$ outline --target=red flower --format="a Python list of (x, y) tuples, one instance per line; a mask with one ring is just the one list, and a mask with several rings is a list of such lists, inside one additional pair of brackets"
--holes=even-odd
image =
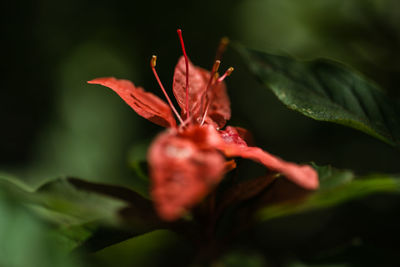
[[(268, 153), (257, 147), (248, 146), (248, 132), (242, 128), (228, 127), (222, 130), (231, 114), (230, 105), (224, 80), (234, 70), (230, 67), (221, 77), (217, 76), (220, 60), (216, 60), (211, 72), (195, 66), (188, 60), (184, 46), (181, 31), (178, 30), (184, 56), (180, 58), (176, 67), (173, 79), (173, 92), (181, 111), (181, 115), (177, 112), (166, 92), (155, 70), (156, 56), (152, 57), (151, 68), (167, 100), (168, 104), (153, 94), (146, 92), (129, 81), (112, 78), (98, 78), (87, 82), (93, 84), (98, 84), (111, 88), (130, 106), (141, 116), (157, 124), (169, 128), (155, 139), (148, 152), (148, 159), (152, 184), (152, 196), (154, 200), (156, 209), (161, 217), (166, 220), (175, 220), (199, 202), (218, 184), (227, 170), (232, 167), (232, 161), (227, 161), (225, 157), (241, 157), (251, 159), (264, 165), (269, 169), (280, 173), (293, 182), (306, 189), (316, 189), (319, 185), (317, 173), (309, 165), (299, 165), (285, 161)], [(173, 114), (177, 117), (180, 123), (178, 127)]]

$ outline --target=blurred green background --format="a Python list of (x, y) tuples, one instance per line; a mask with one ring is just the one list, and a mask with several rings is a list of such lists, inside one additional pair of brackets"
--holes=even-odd
[[(158, 56), (157, 68), (162, 82), (171, 90), (174, 67), (181, 52), (176, 33), (176, 28), (182, 28), (189, 56), (195, 64), (206, 68), (210, 68), (220, 38), (226, 36), (247, 46), (261, 50), (287, 53), (302, 59), (325, 57), (340, 61), (352, 66), (380, 85), (394, 99), (399, 99), (400, 67), (400, 0), (307, 0), (155, 1), (17, 0), (2, 2), (3, 74), (1, 95), (0, 170), (17, 176), (29, 183), (36, 185), (44, 180), (67, 175), (95, 181), (130, 184), (134, 175), (129, 166), (129, 154), (132, 148), (148, 142), (162, 129), (136, 115), (115, 93), (105, 88), (86, 84), (87, 80), (103, 76), (112, 76), (129, 79), (149, 91), (162, 95), (149, 67), (149, 60), (154, 53)], [(331, 164), (335, 167), (353, 169), (359, 174), (375, 172), (395, 173), (400, 171), (398, 151), (383, 143), (364, 134), (342, 126), (314, 121), (286, 108), (265, 88), (256, 82), (235, 52), (229, 49), (224, 56), (222, 70), (233, 65), (236, 70), (227, 81), (233, 112), (230, 124), (247, 128), (253, 133), (257, 144), (267, 150), (288, 160), (300, 162), (314, 161), (319, 164)], [(143, 243), (127, 241), (93, 258), (107, 263), (107, 259), (122, 258)], [(4, 222), (13, 225), (16, 217), (32, 219), (33, 234), (44, 227), (23, 210), (13, 212), (15, 203), (4, 204), (2, 214), (8, 214)], [(149, 251), (168, 234), (155, 232), (148, 244)], [(265, 264), (256, 256), (249, 255), (246, 259), (256, 267)], [(21, 227), (8, 228), (10, 236), (18, 232)], [(228, 255), (227, 262), (236, 260)]]

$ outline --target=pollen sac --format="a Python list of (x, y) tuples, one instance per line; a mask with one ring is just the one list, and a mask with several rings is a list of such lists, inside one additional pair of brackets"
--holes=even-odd
[(193, 126), (181, 133), (174, 131), (168, 131), (163, 133), (156, 138), (149, 150), (148, 157), (152, 181), (152, 195), (155, 205), (156, 210), (161, 218), (168, 221), (172, 221), (179, 218), (192, 207), (201, 201), (220, 181), (225, 171), (225, 158), (212, 145), (213, 139), (210, 135), (207, 127)]

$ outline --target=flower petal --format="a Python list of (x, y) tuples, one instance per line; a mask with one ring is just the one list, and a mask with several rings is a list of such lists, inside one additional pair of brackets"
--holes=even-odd
[[(190, 113), (196, 122), (200, 122), (204, 113), (206, 106), (206, 98), (204, 94), (210, 79), (210, 72), (194, 65), (189, 60), (189, 103)], [(210, 124), (214, 124), (221, 129), (231, 117), (230, 101), (227, 92), (225, 82), (221, 82), (212, 86), (208, 89), (207, 98), (211, 101), (209, 107), (206, 120), (206, 123)], [(183, 55), (179, 60), (176, 66), (173, 81), (173, 92), (182, 111), (182, 115), (186, 114), (186, 67)]]
[(226, 89), (226, 85), (224, 81), (223, 81), (211, 87), (209, 92), (208, 97), (211, 101), (207, 115), (213, 121), (217, 124), (220, 129), (225, 126), (226, 122), (230, 119), (231, 115), (230, 102)]
[(148, 157), (152, 182), (152, 194), (155, 204), (156, 209), (161, 218), (168, 221), (176, 220), (207, 195), (222, 178), (226, 167), (224, 157), (217, 150), (206, 143), (201, 143), (207, 141), (207, 127), (201, 127), (194, 126), (198, 129), (186, 131), (183, 136), (174, 131), (169, 131), (159, 135), (149, 149)]
[(243, 137), (245, 137), (250, 134), (248, 132), (248, 131), (242, 128), (232, 127), (233, 126), (228, 126), (223, 130), (219, 131), (220, 135), (225, 143), (228, 144), (232, 144), (243, 145), (247, 146), (247, 143)]
[(225, 128), (227, 129), (230, 128), (234, 128), (237, 133), (241, 139), (245, 141), (248, 146), (253, 146), (255, 145), (253, 135), (252, 136), (251, 132), (244, 128), (239, 127), (235, 127), (229, 126)]
[[(204, 102), (201, 108), (201, 99), (205, 91), (209, 77), (208, 71), (202, 69), (195, 66), (189, 61), (189, 109), (191, 115), (195, 119), (202, 116), (201, 112), (204, 108)], [(183, 56), (181, 56), (175, 68), (173, 80), (173, 92), (178, 103), (182, 111), (182, 115), (187, 114), (186, 105), (186, 69), (185, 60)]]
[(169, 106), (162, 100), (153, 94), (145, 91), (140, 87), (136, 87), (133, 83), (127, 80), (117, 79), (110, 77), (104, 78), (98, 78), (87, 82), (93, 84), (99, 84), (108, 87), (117, 93), (130, 107), (136, 111), (136, 113), (154, 123), (164, 127), (176, 127), (176, 122), (174, 117)]
[(222, 131), (221, 136), (225, 143), (219, 143), (218, 148), (228, 157), (241, 157), (251, 159), (260, 163), (267, 167), (269, 169), (283, 174), (290, 180), (300, 186), (307, 189), (317, 189), (319, 186), (318, 174), (313, 168), (307, 165), (300, 165), (285, 161), (264, 151), (260, 148), (256, 147), (249, 147), (234, 130), (232, 126), (230, 131)]

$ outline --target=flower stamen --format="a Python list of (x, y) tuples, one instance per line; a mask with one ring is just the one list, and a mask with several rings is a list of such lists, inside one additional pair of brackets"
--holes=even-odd
[[(215, 73), (212, 77), (211, 79), (213, 80), (216, 79), (216, 83), (221, 83), (226, 77), (230, 76), (234, 69), (235, 68), (231, 67), (226, 70), (226, 71), (222, 76), (218, 78), (218, 74), (216, 71)], [(203, 125), (205, 121), (206, 115), (207, 117), (208, 110), (212, 101), (211, 99), (207, 99), (207, 104), (201, 121), (200, 125)], [(215, 84), (214, 82), (213, 87)]]
[(186, 110), (187, 114), (186, 118), (187, 120), (190, 116), (189, 107), (189, 73), (188, 58), (186, 52), (182, 35), (182, 31), (183, 30), (179, 29), (177, 31), (180, 41), (182, 49), (183, 54), (185, 59), (186, 71)]
[(221, 38), (216, 54), (215, 59), (216, 60), (221, 60), (222, 56), (226, 49), (226, 48), (230, 41), (228, 37), (225, 37)]
[(166, 91), (157, 73), (155, 68), (156, 64), (157, 56), (153, 55), (150, 62), (150, 65), (154, 75), (159, 85), (167, 100), (172, 110), (173, 111), (180, 122), (181, 124), (185, 124), (184, 123), (181, 117), (175, 108)]
[(216, 60), (214, 63), (211, 71), (209, 80), (203, 94), (201, 98), (201, 107), (202, 109), (204, 105), (204, 101), (208, 101), (207, 96), (208, 91), (210, 87), (215, 80), (215, 76), (218, 71), (221, 62), (220, 60)]
[(217, 82), (219, 83), (223, 81), (226, 77), (230, 76), (231, 74), (234, 70), (234, 69), (235, 68), (232, 67), (228, 68), (224, 74), (219, 78), (218, 78)]

